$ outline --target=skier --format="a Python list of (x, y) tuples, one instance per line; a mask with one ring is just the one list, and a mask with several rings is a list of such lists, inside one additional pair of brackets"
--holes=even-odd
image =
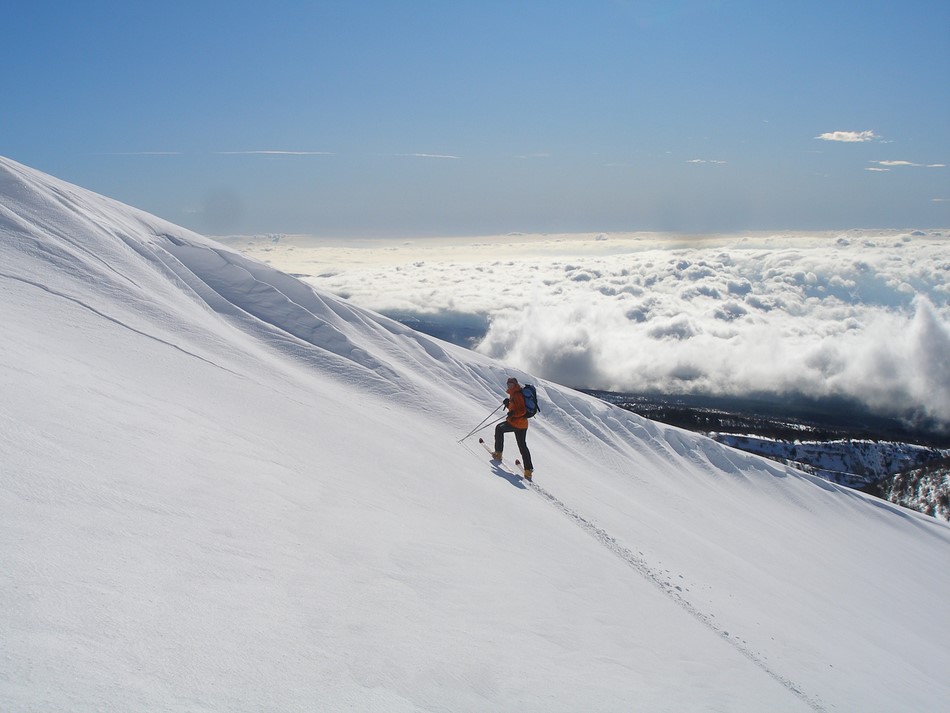
[(507, 419), (496, 427), (495, 432), (494, 451), (491, 455), (496, 459), (501, 460), (504, 446), (504, 437), (506, 433), (513, 432), (523, 460), (524, 475), (527, 480), (532, 480), (533, 470), (531, 455), (526, 443), (526, 435), (528, 427), (525, 404), (521, 388), (516, 378), (510, 377), (507, 381), (507, 391), (509, 398), (504, 399), (503, 404), (508, 410)]

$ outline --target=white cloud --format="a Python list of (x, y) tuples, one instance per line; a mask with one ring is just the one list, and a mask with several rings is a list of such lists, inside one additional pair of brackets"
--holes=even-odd
[(617, 390), (741, 395), (756, 391), (856, 398), (882, 412), (912, 413), (950, 423), (950, 376), (935, 365), (945, 360), (950, 337), (950, 273), (945, 269), (947, 233), (853, 231), (846, 233), (719, 236), (702, 239), (646, 234), (612, 234), (604, 241), (596, 235), (502, 236), (480, 239), (424, 240), (407, 245), (381, 240), (373, 250), (345, 246), (308, 249), (305, 243), (261, 244), (261, 257), (290, 272), (327, 275), (309, 280), (318, 287), (349, 296), (354, 302), (377, 310), (432, 314), (479, 315), (490, 324), (480, 351), (565, 384)]
[(320, 156), (333, 155), (333, 153), (316, 151), (300, 151), (278, 150), (251, 150), (247, 151), (225, 151), (217, 152), (218, 155), (254, 155), (277, 156)]
[(447, 159), (456, 160), (460, 159), (460, 156), (439, 154), (419, 153), (408, 153), (404, 154), (395, 154), (396, 156), (401, 157), (427, 158), (434, 159)]
[(822, 140), (851, 143), (862, 142), (868, 142), (877, 139), (881, 139), (871, 130), (857, 132), (855, 131), (834, 131), (821, 134), (814, 138)]
[[(896, 167), (915, 167), (938, 168), (946, 168), (945, 164), (936, 163), (930, 164), (922, 164), (904, 160), (882, 160), (880, 161), (872, 161), (870, 162), (887, 168)], [(876, 169), (867, 169), (871, 171)]]

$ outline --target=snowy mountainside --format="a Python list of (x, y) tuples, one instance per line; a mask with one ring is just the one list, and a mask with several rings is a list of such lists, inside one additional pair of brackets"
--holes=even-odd
[(880, 481), (870, 488), (869, 492), (890, 501), (950, 522), (950, 457), (929, 463), (925, 466), (900, 472)]
[(759, 436), (717, 433), (711, 436), (720, 443), (749, 452), (765, 456), (810, 472), (832, 482), (852, 487), (866, 487), (898, 472), (922, 466), (928, 462), (950, 456), (950, 450), (905, 443), (862, 440), (809, 441), (801, 440), (791, 441), (771, 439)]
[[(3, 710), (166, 710), (748, 711), (917, 710), (938, 708), (950, 693), (945, 606), (950, 573), (931, 564), (950, 556), (950, 526), (688, 432), (662, 425), (427, 336), (323, 293), (201, 236), (5, 159), (0, 159), (0, 652), (0, 700)], [(529, 430), (538, 483), (527, 486), (461, 436), (498, 406), (507, 374), (539, 384), (544, 411)], [(895, 616), (893, 601), (915, 602)]]

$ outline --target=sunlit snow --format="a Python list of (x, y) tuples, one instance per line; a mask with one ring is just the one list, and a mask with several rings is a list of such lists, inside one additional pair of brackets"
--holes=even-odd
[[(950, 525), (668, 426), (663, 426), (491, 359), (419, 334), (180, 227), (0, 158), (0, 708), (5, 711), (736, 711), (937, 711), (950, 696), (949, 598)], [(462, 436), (500, 404), (507, 374), (539, 384), (543, 410), (529, 430), (537, 484), (528, 486)]]

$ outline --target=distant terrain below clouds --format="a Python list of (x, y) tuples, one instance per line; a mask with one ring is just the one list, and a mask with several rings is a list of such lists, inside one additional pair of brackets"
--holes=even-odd
[(910, 231), (859, 231), (681, 237), (665, 234), (516, 235), (407, 241), (331, 241), (298, 235), (227, 239), (228, 243), (326, 290), (383, 313), (458, 321), (461, 332), (478, 316), (487, 327), (476, 349), (563, 384), (616, 391), (727, 395), (760, 393), (854, 398), (876, 412), (949, 427), (950, 416), (950, 230)]

